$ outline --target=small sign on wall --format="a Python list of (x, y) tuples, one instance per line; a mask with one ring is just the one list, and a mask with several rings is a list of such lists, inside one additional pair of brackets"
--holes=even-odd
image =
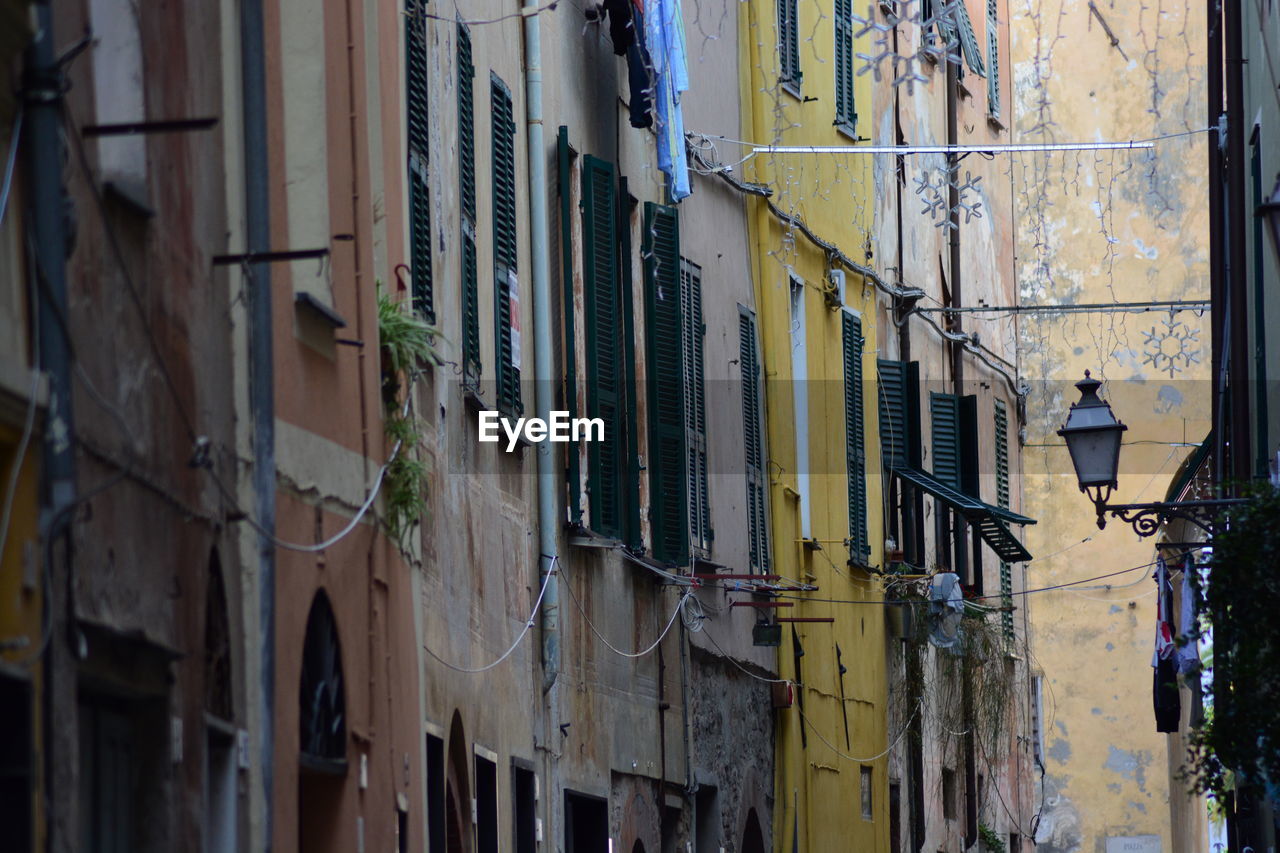
[(1157, 835), (1139, 835), (1141, 836), (1110, 837), (1106, 838), (1106, 853), (1161, 853), (1161, 838)]

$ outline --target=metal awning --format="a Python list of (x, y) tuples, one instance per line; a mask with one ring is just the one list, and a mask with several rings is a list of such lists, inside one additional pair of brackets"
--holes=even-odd
[(1000, 559), (1006, 562), (1019, 562), (1032, 560), (1032, 556), (1010, 530), (1008, 524), (1028, 525), (1037, 523), (1034, 519), (1013, 512), (1007, 509), (987, 504), (979, 499), (961, 492), (937, 479), (929, 473), (910, 467), (893, 467), (892, 474), (934, 496), (962, 515), (979, 533)]

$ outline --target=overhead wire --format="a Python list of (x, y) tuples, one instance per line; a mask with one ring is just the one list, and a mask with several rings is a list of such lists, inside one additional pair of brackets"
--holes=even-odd
[(616, 647), (599, 631), (589, 617), (582, 603), (574, 591), (572, 582), (566, 582), (564, 585), (585, 623), (594, 635), (611, 651), (620, 656), (633, 659), (643, 657), (653, 652), (666, 637), (675, 623), (676, 619), (681, 613), (685, 603), (692, 594), (692, 590), (688, 589), (682, 592), (676, 606), (662, 631), (652, 643), (642, 650), (634, 652), (627, 652)]

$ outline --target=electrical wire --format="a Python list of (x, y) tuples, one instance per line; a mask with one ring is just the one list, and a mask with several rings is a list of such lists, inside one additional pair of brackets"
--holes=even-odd
[(584, 621), (595, 636), (611, 651), (620, 656), (633, 659), (643, 657), (655, 651), (669, 633), (677, 618), (681, 613), (686, 600), (693, 594), (691, 590), (684, 591), (665, 627), (653, 643), (641, 651), (633, 652), (626, 652), (614, 646), (596, 627), (589, 618), (583, 605), (573, 590), (573, 584), (567, 581), (564, 585)]
[(771, 678), (762, 676), (752, 672), (742, 665), (720, 646), (720, 645), (711, 634), (704, 629), (700, 632), (712, 643), (721, 654), (722, 658), (729, 661), (732, 665), (748, 676), (760, 682), (771, 684), (778, 684), (789, 683), (789, 679), (781, 678)]
[(462, 673), (471, 674), (483, 673), (496, 667), (510, 657), (535, 624), (535, 617), (540, 608), (551, 578), (558, 573), (556, 566), (559, 560), (557, 556), (552, 559), (551, 565), (546, 573), (537, 599), (523, 628), (509, 647), (502, 655), (492, 662), (481, 667), (473, 668), (460, 666), (450, 663), (442, 658), (424, 644), (423, 649), (434, 659), (449, 669)]
[(487, 25), (519, 18), (526, 18), (544, 12), (555, 10), (560, 0), (554, 0), (542, 6), (507, 14), (487, 19), (462, 19), (458, 17), (451, 18), (447, 16), (438, 15), (419, 10), (407, 14), (411, 16), (467, 26)]
[(911, 728), (911, 724), (923, 705), (923, 698), (921, 698), (900, 732), (888, 746), (881, 752), (871, 757), (861, 758), (850, 756), (840, 750), (824, 737), (820, 730), (810, 721), (798, 704), (795, 708), (803, 721), (808, 724), (810, 729), (818, 738), (822, 742), (840, 757), (854, 763), (871, 763), (885, 756), (894, 749)]

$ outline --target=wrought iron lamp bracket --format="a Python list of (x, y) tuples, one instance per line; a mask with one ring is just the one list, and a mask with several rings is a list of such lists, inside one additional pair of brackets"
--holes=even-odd
[(1140, 537), (1146, 538), (1155, 534), (1163, 524), (1176, 519), (1192, 523), (1211, 536), (1215, 533), (1215, 523), (1222, 510), (1246, 503), (1245, 499), (1234, 498), (1193, 501), (1110, 505), (1104, 499), (1095, 501), (1099, 530), (1106, 527), (1106, 513), (1130, 524)]

